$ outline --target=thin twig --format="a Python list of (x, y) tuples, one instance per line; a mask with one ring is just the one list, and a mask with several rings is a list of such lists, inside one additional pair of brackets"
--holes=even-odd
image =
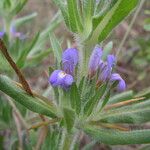
[(39, 133), (38, 140), (36, 145), (35, 150), (40, 150), (41, 149), (41, 145), (42, 145), (47, 135), (48, 131), (48, 129), (44, 127), (39, 131)]
[(27, 130), (28, 128), (28, 124), (26, 122), (17, 108), (14, 103), (10, 98), (10, 97), (7, 96), (7, 99), (9, 103), (13, 109), (15, 114), (16, 114), (20, 121), (23, 127)]
[(31, 89), (29, 85), (24, 76), (20, 70), (17, 66), (15, 62), (13, 60), (9, 54), (7, 49), (3, 41), (2, 40), (1, 38), (0, 40), (0, 49), (3, 54), (9, 63), (16, 73), (25, 91), (29, 94), (33, 96)]
[(21, 133), (22, 129), (21, 131), (21, 125), (18, 117), (15, 112), (15, 111), (11, 114), (13, 114), (13, 116), (16, 126), (18, 136), (19, 142), (19, 146), (20, 148), (18, 149), (23, 150), (23, 142)]
[(48, 121), (41, 122), (35, 125), (32, 125), (28, 130), (34, 129), (44, 126), (51, 124), (51, 125), (56, 123), (61, 120), (59, 118), (55, 118), (57, 119), (53, 119)]
[(103, 123), (95, 121), (90, 121), (90, 124), (96, 126), (98, 126), (106, 128), (117, 129), (123, 131), (129, 131), (129, 129), (119, 125), (106, 123)]
[(116, 58), (118, 58), (119, 54), (120, 53), (127, 38), (131, 30), (131, 28), (132, 28), (135, 21), (140, 11), (144, 4), (145, 0), (141, 0), (139, 6), (136, 11), (130, 24), (127, 31), (126, 32), (122, 40), (116, 53)]
[(146, 97), (139, 97), (141, 98), (136, 98), (129, 100), (125, 100), (127, 101), (119, 102), (114, 104), (108, 105), (106, 108), (105, 106), (105, 110), (107, 110), (113, 108), (124, 106), (134, 102), (136, 102), (140, 100), (142, 100)]

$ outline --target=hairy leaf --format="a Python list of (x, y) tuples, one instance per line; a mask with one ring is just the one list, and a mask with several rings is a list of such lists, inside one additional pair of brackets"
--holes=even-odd
[(105, 144), (114, 145), (119, 145), (136, 144), (145, 144), (150, 143), (150, 131), (149, 129), (141, 130), (125, 131), (120, 131), (107, 129), (103, 129), (91, 127), (86, 127), (84, 130), (84, 131), (95, 139), (96, 139)]
[(72, 110), (67, 108), (63, 108), (64, 119), (68, 132), (70, 132), (74, 125), (75, 119), (75, 112)]
[(103, 18), (99, 24), (94, 31), (91, 38), (92, 40), (95, 39), (95, 41), (99, 42), (103, 41), (114, 28), (127, 16), (128, 16), (128, 15), (136, 6), (138, 2), (138, 0), (118, 0), (115, 4), (107, 13)]
[(23, 90), (18, 87), (14, 82), (7, 77), (2, 75), (0, 75), (0, 90), (2, 91), (9, 96), (19, 103), (23, 105), (28, 109), (34, 112), (45, 115), (51, 117), (56, 117), (57, 115), (57, 110), (56, 106), (49, 101), (49, 103), (47, 103), (39, 98), (35, 97), (33, 97), (29, 95)]

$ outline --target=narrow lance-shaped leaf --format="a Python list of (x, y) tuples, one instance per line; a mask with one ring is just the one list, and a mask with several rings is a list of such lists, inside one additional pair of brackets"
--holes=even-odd
[(23, 50), (22, 51), (20, 54), (20, 55), (17, 61), (17, 65), (21, 68), (24, 67), (25, 62), (27, 57), (29, 53), (36, 44), (39, 38), (39, 35), (41, 34), (38, 33), (33, 40), (30, 45)]
[(56, 6), (57, 4), (60, 9), (65, 22), (68, 28), (71, 30), (71, 28), (69, 18), (68, 8), (67, 8), (66, 4), (63, 4), (65, 3), (61, 0), (54, 0), (54, 1), (56, 4)]
[(136, 6), (138, 4), (138, 0), (118, 0), (115, 4), (105, 16), (100, 23), (96, 28), (93, 33), (91, 39), (94, 40), (96, 41), (94, 42), (100, 42), (104, 40), (113, 29), (114, 28), (131, 12)]
[(52, 48), (54, 55), (57, 60), (59, 65), (60, 65), (62, 58), (62, 50), (59, 42), (56, 38), (54, 34), (52, 34), (50, 35), (50, 39), (52, 47)]
[(92, 25), (92, 18), (94, 14), (94, 7), (96, 2), (93, 0), (84, 0), (83, 3), (83, 9), (84, 23), (84, 36), (87, 35), (87, 36), (91, 33), (92, 27), (93, 23)]
[(26, 23), (31, 20), (37, 16), (37, 13), (35, 12), (33, 13), (28, 15), (17, 19), (13, 21), (13, 25), (16, 27), (18, 27), (24, 24), (25, 23)]
[(77, 114), (79, 114), (81, 110), (81, 101), (79, 92), (77, 87), (75, 83), (74, 83), (71, 88), (70, 93), (70, 98), (71, 102), (70, 100), (72, 108), (75, 109)]
[(33, 56), (41, 51), (43, 51), (42, 46), (43, 48), (45, 44), (47, 40), (47, 39), (49, 36), (49, 34), (53, 32), (56, 28), (62, 21), (62, 15), (61, 17), (60, 12), (58, 12), (52, 19), (45, 29), (42, 31), (41, 31), (37, 42), (36, 43), (36, 44), (32, 49), (29, 54), (30, 57), (35, 57)]
[(106, 89), (107, 85), (105, 84), (103, 84), (98, 90), (97, 89), (95, 94), (91, 99), (90, 97), (89, 102), (88, 100), (84, 108), (84, 114), (88, 116), (89, 115), (91, 114), (94, 108), (94, 106), (96, 106), (97, 105), (99, 100), (100, 100), (104, 93)]
[(27, 61), (25, 61), (25, 63), (24, 67), (31, 66), (35, 66), (36, 65), (47, 56), (49, 55), (52, 50), (51, 49), (47, 49), (47, 50), (42, 51), (37, 54), (36, 54), (32, 57), (27, 57)]
[(106, 94), (106, 96), (105, 94), (103, 100), (100, 110), (102, 110), (104, 106), (108, 103), (110, 96), (110, 90), (108, 90)]
[(107, 57), (111, 52), (113, 48), (113, 42), (111, 40), (110, 42), (106, 44), (104, 48), (103, 53), (102, 59), (105, 60), (107, 59)]
[(69, 15), (69, 19), (70, 25), (72, 32), (77, 32), (81, 33), (83, 29), (83, 28), (80, 15), (79, 14), (79, 10), (78, 5), (76, 0), (67, 0), (68, 11), (67, 12)]
[(75, 114), (74, 110), (69, 109), (67, 108), (63, 108), (63, 111), (64, 119), (68, 132), (70, 132), (74, 125), (75, 119)]
[(105, 144), (114, 145), (120, 145), (137, 144), (146, 144), (150, 143), (150, 129), (141, 130), (125, 131), (121, 131), (106, 129), (94, 128), (93, 126), (91, 127), (86, 127), (84, 130), (84, 131), (95, 139), (96, 139)]
[(93, 120), (101, 122), (114, 123), (140, 123), (149, 122), (150, 120), (150, 108), (149, 110), (150, 104), (150, 100), (145, 100), (144, 102), (140, 102), (136, 104), (132, 104), (131, 106), (129, 105), (130, 106), (125, 106), (120, 108), (112, 109), (105, 111), (105, 109), (102, 113), (101, 111), (101, 114), (97, 114)]
[(28, 94), (17, 86), (16, 86), (14, 82), (7, 77), (2, 75), (0, 75), (0, 90), (2, 91), (9, 96), (19, 103), (26, 107), (28, 109), (34, 112), (45, 115), (51, 117), (56, 117), (58, 114), (56, 106), (51, 102), (49, 100), (49, 103), (44, 102), (44, 101), (39, 98), (28, 95)]
[(115, 95), (111, 97), (108, 103), (108, 104), (112, 104), (123, 101), (129, 100), (133, 98), (133, 91), (125, 91), (127, 92), (120, 93)]
[(108, 1), (104, 0), (100, 0), (99, 4), (97, 6), (95, 16), (93, 18), (93, 30), (99, 25), (97, 24), (101, 24), (100, 23), (107, 13), (108, 11), (112, 9), (112, 8), (118, 0), (114, 0)]
[(21, 11), (27, 2), (27, 0), (20, 0), (15, 6), (15, 7), (10, 14), (15, 15)]

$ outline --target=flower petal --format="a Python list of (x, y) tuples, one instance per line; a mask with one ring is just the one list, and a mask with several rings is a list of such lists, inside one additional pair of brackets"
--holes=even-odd
[(117, 87), (118, 91), (124, 91), (126, 89), (126, 85), (125, 82), (119, 74), (115, 73), (114, 72), (111, 76), (110, 81), (118, 81), (118, 83)]
[(107, 58), (107, 62), (109, 67), (114, 67), (114, 66), (116, 62), (116, 57), (113, 55), (108, 55)]
[(76, 64), (77, 65), (79, 58), (78, 54), (78, 50), (74, 48), (69, 48), (67, 49), (63, 52), (62, 56), (63, 70), (67, 73), (73, 75)]
[(59, 86), (65, 89), (67, 89), (71, 84), (72, 86), (73, 81), (73, 77), (70, 75), (65, 73), (64, 71), (60, 70), (55, 70), (51, 75), (49, 78), (49, 81), (52, 86), (55, 87)]
[(0, 38), (2, 38), (4, 36), (5, 32), (4, 31), (0, 31)]
[(100, 74), (98, 80), (101, 81), (105, 82), (106, 81), (110, 79), (111, 73), (111, 69), (108, 65), (104, 63), (101, 68), (103, 70), (100, 70)]
[(90, 76), (93, 76), (97, 70), (99, 66), (101, 61), (103, 60), (101, 60), (102, 54), (102, 48), (97, 45), (96, 45), (90, 57), (89, 62), (89, 67), (88, 65), (89, 69), (89, 72)]

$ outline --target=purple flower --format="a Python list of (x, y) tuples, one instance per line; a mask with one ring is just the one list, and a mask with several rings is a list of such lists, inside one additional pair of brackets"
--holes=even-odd
[(100, 70), (100, 74), (98, 80), (103, 81), (104, 82), (109, 80), (111, 76), (112, 70), (113, 66), (114, 67), (116, 60), (115, 56), (113, 55), (108, 55), (107, 58), (107, 62), (105, 62), (101, 61), (99, 66)]
[(89, 76), (92, 77), (94, 76), (99, 66), (101, 61), (103, 60), (101, 60), (102, 54), (102, 48), (101, 48), (97, 45), (96, 45), (90, 57), (89, 64), (88, 69), (89, 67)]
[(66, 74), (64, 71), (60, 70), (55, 70), (51, 75), (49, 78), (49, 80), (50, 84), (54, 87), (58, 87), (59, 86), (63, 88), (63, 89), (67, 89), (71, 86), (73, 82), (73, 78), (70, 74)]
[(109, 79), (111, 75), (111, 71), (107, 64), (103, 67), (103, 69), (100, 74), (98, 80), (105, 82), (105, 81), (109, 80)]
[(123, 80), (119, 74), (115, 73), (114, 72), (111, 76), (110, 80), (111, 82), (118, 81), (118, 83), (117, 87), (118, 91), (124, 91), (126, 89), (126, 85), (124, 80)]
[(108, 55), (107, 58), (107, 63), (109, 67), (113, 68), (116, 62), (116, 59), (114, 55)]
[(2, 38), (4, 36), (5, 32), (4, 31), (0, 31), (0, 38)]
[(79, 59), (78, 52), (78, 50), (74, 48), (69, 48), (67, 49), (63, 52), (62, 57), (63, 70), (68, 74), (73, 75), (74, 73), (74, 71)]

